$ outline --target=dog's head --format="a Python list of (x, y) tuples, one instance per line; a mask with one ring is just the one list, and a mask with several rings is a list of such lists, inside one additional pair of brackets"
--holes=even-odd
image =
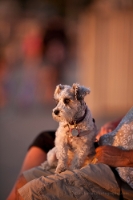
[(90, 89), (80, 85), (76, 83), (75, 83), (71, 86), (65, 85), (61, 85), (61, 84), (56, 87), (54, 95), (54, 98), (57, 104), (55, 108), (53, 110), (53, 114), (52, 112), (53, 117), (55, 120), (60, 122), (61, 121), (68, 122), (68, 123), (79, 118), (79, 117), (83, 116), (83, 115), (85, 111), (86, 105), (84, 101), (84, 97), (88, 94), (90, 93)]

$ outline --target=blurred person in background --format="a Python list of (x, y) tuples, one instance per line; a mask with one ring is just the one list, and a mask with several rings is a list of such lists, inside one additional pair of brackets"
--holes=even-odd
[[(48, 105), (52, 103), (53, 103), (53, 95), (56, 85), (64, 82), (66, 75), (65, 73), (67, 66), (71, 71), (70, 66), (66, 65), (69, 59), (69, 48), (69, 43), (67, 35), (65, 29), (65, 23), (62, 18), (55, 17), (55, 18), (50, 20), (47, 25), (44, 32), (43, 43), (42, 55), (43, 61), (41, 66), (39, 69), (38, 89), (38, 93), (37, 95), (41, 103)], [(69, 77), (67, 77), (67, 82), (69, 82)]]
[(22, 22), (18, 28), (18, 34), (21, 34), (20, 32), (22, 31), (22, 35), (20, 38), (21, 55), (21, 59), (22, 59), (16, 70), (16, 79), (18, 82), (18, 87), (16, 93), (16, 100), (19, 108), (25, 109), (34, 107), (36, 103), (36, 96), (38, 71), (42, 61), (42, 30), (39, 21), (34, 19), (25, 19), (27, 20), (22, 20)]
[(34, 19), (22, 19), (16, 27), (17, 32), (15, 36), (13, 41), (8, 44), (5, 48), (5, 53), (8, 64), (10, 69), (9, 84), (9, 101), (16, 107), (24, 111), (28, 108), (32, 108), (37, 105), (49, 106), (53, 105), (53, 95), (56, 85), (60, 83), (65, 84), (63, 83), (72, 84), (76, 79), (76, 66), (75, 61), (70, 55), (70, 41), (65, 29), (65, 21), (60, 17), (56, 16), (46, 21), (44, 26), (41, 21), (40, 23)]
[(36, 20), (32, 20), (18, 19), (15, 25), (14, 24), (15, 27), (12, 36), (8, 42), (7, 40), (7, 42), (3, 49), (3, 53), (9, 70), (9, 74), (7, 82), (8, 86), (8, 95), (9, 99), (8, 103), (11, 107), (15, 108), (19, 108), (23, 109), (35, 104), (37, 73), (38, 67), (41, 61), (41, 30), (38, 23), (38, 26)]

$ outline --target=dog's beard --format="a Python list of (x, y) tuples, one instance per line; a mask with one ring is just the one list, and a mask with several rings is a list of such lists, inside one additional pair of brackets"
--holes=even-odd
[(69, 123), (73, 121), (74, 115), (73, 117), (72, 113), (67, 114), (69, 113), (61, 113), (58, 115), (54, 115), (56, 114), (52, 113), (53, 119), (58, 122), (63, 122), (67, 123), (65, 122)]
[(81, 106), (81, 104), (77, 105), (74, 105), (76, 106), (66, 108), (63, 110), (59, 109), (61, 108), (55, 107), (60, 111), (58, 115), (56, 115), (53, 111), (52, 115), (54, 120), (58, 122), (65, 122), (69, 123), (73, 122), (73, 121), (78, 119), (79, 118), (83, 116), (85, 108), (83, 107), (85, 106)]

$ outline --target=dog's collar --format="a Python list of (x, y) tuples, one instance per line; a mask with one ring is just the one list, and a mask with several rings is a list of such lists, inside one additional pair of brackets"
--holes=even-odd
[[(71, 130), (72, 137), (73, 136), (79, 137), (87, 135), (90, 133), (90, 130), (80, 131), (82, 130), (78, 129), (76, 127), (72, 129)], [(95, 122), (94, 118), (93, 120), (92, 118), (94, 125), (94, 129), (96, 129)]]
[(87, 107), (86, 107), (84, 115), (76, 120), (74, 120), (68, 123), (71, 125), (74, 125), (77, 126), (75, 125), (83, 121), (86, 116), (87, 112)]
[(81, 131), (75, 128), (73, 129), (71, 129), (72, 136), (79, 137), (87, 135), (90, 133), (90, 130), (88, 130), (80, 132)]

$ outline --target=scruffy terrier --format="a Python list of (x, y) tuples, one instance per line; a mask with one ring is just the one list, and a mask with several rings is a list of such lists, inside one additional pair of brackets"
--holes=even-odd
[[(95, 150), (94, 145), (94, 141), (96, 134), (96, 127), (90, 111), (84, 100), (85, 96), (90, 93), (90, 89), (76, 83), (71, 86), (65, 85), (58, 85), (55, 90), (54, 97), (57, 104), (52, 113), (54, 119), (59, 122), (59, 126), (56, 132), (55, 145), (53, 149), (48, 152), (47, 156), (47, 160), (43, 164), (44, 169), (48, 169), (53, 167), (57, 167), (55, 173), (60, 173), (68, 169), (68, 165), (72, 170), (79, 169), (83, 166), (85, 162), (90, 163), (92, 159), (92, 155), (94, 155)], [(73, 152), (73, 158), (70, 153), (70, 152)]]

